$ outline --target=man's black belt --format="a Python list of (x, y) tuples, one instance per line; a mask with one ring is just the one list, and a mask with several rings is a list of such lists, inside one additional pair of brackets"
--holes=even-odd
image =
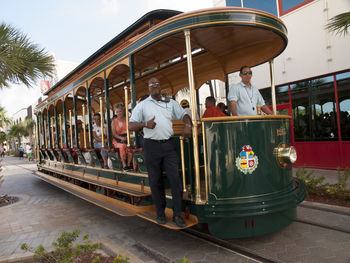
[(173, 138), (171, 136), (169, 139), (157, 140), (146, 138), (144, 139), (147, 140), (155, 142), (164, 143), (169, 141)]

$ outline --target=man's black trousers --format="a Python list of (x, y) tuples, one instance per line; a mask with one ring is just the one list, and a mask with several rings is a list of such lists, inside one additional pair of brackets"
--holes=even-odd
[(166, 205), (165, 190), (162, 175), (162, 170), (164, 167), (171, 188), (173, 205), (174, 216), (181, 216), (181, 204), (182, 200), (181, 195), (182, 190), (181, 187), (181, 183), (178, 171), (178, 156), (176, 151), (174, 138), (166, 141), (158, 141), (147, 139), (144, 140), (144, 149), (150, 185), (152, 194), (152, 198), (157, 210), (157, 216), (164, 216), (164, 213)]

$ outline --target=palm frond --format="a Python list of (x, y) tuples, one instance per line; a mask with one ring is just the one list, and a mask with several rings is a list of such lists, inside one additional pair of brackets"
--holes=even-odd
[(348, 30), (350, 26), (350, 12), (345, 12), (347, 13), (342, 13), (338, 15), (337, 15), (330, 19), (328, 24), (326, 24), (326, 29), (337, 34), (344, 35), (348, 34)]
[(39, 46), (31, 42), (27, 36), (13, 27), (4, 23), (0, 24), (0, 25), (0, 88), (9, 87), (9, 83), (13, 83), (18, 84), (22, 83), (28, 86), (30, 86), (41, 78), (50, 77), (53, 75), (55, 68), (54, 58), (48, 54), (44, 49), (39, 48)]

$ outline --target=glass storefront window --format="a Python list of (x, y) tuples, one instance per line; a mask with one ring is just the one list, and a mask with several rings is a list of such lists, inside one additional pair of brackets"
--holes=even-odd
[[(285, 85), (285, 86), (276, 87), (276, 103), (279, 104), (285, 103), (289, 103), (288, 86), (289, 85)], [(272, 105), (271, 92), (271, 88), (265, 88), (267, 89), (263, 89), (259, 90), (261, 94), (265, 101), (265, 104), (268, 105)]]
[(333, 76), (320, 78), (297, 83), (290, 86), (291, 91), (294, 127), (295, 141), (321, 141), (337, 140), (338, 138), (335, 97), (334, 92), (334, 85)]
[(337, 84), (338, 96), (339, 107), (340, 123), (341, 134), (342, 140), (350, 140), (350, 72), (345, 72), (347, 73), (343, 73), (336, 75)]

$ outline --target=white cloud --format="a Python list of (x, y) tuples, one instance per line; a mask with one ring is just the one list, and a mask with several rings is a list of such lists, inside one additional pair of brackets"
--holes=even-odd
[(100, 10), (100, 14), (104, 16), (105, 15), (115, 15), (119, 12), (120, 8), (118, 3), (117, 0), (102, 0), (102, 5)]

